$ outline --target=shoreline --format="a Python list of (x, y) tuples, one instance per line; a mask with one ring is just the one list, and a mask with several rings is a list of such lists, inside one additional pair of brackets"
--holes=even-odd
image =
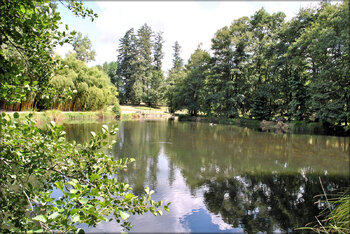
[[(321, 122), (316, 122), (294, 121), (287, 122), (284, 124), (288, 127), (282, 131), (277, 126), (277, 122), (270, 125), (264, 125), (264, 121), (255, 120), (253, 119), (241, 118), (229, 119), (216, 117), (200, 116), (179, 115), (178, 119), (179, 121), (198, 122), (214, 124), (219, 124), (232, 125), (254, 129), (261, 131), (269, 132), (273, 132), (281, 134), (284, 133), (301, 134), (324, 135), (342, 137), (346, 137), (350, 136), (350, 130), (346, 130), (333, 127), (328, 127), (324, 126)], [(272, 121), (265, 121), (268, 122), (274, 122)]]
[(75, 112), (54, 110), (46, 110), (44, 111), (0, 111), (0, 113), (3, 113), (11, 115), (15, 113), (19, 114), (20, 118), (24, 118), (30, 114), (32, 114), (34, 119), (36, 120), (38, 125), (49, 123), (50, 121), (54, 121), (58, 123), (63, 123), (81, 121), (94, 121), (92, 122), (99, 121), (126, 120), (154, 119), (167, 119), (171, 117), (171, 115), (167, 113), (156, 112), (152, 111), (126, 111), (126, 113), (122, 113), (120, 118), (116, 118), (116, 114), (111, 111), (79, 111)]

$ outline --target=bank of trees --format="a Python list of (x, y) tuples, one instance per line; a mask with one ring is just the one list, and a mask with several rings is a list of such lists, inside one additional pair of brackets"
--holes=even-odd
[[(176, 83), (176, 99), (168, 98), (168, 104), (171, 111), (186, 109), (193, 115), (200, 113), (228, 118), (244, 117), (262, 120), (282, 116), (292, 120), (317, 120), (342, 125), (348, 125), (350, 117), (349, 36), (349, 9), (347, 3), (337, 4), (322, 3), (318, 8), (301, 9), (297, 16), (288, 21), (285, 20), (285, 14), (280, 12), (272, 14), (267, 13), (263, 8), (250, 17), (243, 17), (236, 20), (230, 25), (218, 30), (212, 40), (212, 55), (209, 59), (208, 53), (198, 48), (193, 54), (184, 69), (185, 77)], [(169, 74), (168, 83), (174, 82)]]

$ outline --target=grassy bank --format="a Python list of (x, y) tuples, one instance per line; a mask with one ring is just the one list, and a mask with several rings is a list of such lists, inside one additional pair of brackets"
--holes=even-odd
[(121, 105), (120, 107), (122, 112), (121, 119), (123, 120), (144, 119), (162, 119), (171, 117), (171, 116), (167, 111), (167, 107), (163, 107), (155, 108), (149, 107), (142, 105), (138, 106), (126, 105)]
[[(111, 120), (115, 119), (115, 115), (113, 112), (109, 111), (100, 111), (78, 112), (64, 112), (56, 110), (46, 110), (48, 111), (36, 112), (18, 112), (20, 117), (18, 118), (24, 118), (30, 114), (32, 114), (34, 119), (36, 120), (38, 124), (43, 124), (51, 122), (49, 121), (54, 121), (58, 123), (69, 122), (74, 122), (79, 121), (77, 122), (85, 121), (83, 122), (90, 121), (96, 121), (101, 120), (99, 121)], [(6, 112), (10, 114), (13, 112)]]
[[(96, 111), (89, 111), (65, 112), (57, 110), (49, 110), (37, 112), (35, 110), (34, 112), (28, 111), (18, 112), (21, 120), (21, 118), (23, 119), (31, 113), (39, 125), (49, 123), (50, 121), (54, 121), (58, 123), (71, 123), (84, 121), (84, 122), (107, 121), (116, 119), (116, 114), (112, 110), (112, 106), (103, 111), (104, 110)], [(154, 108), (147, 107), (143, 106), (120, 106), (122, 112), (121, 119), (124, 120), (147, 119), (161, 119), (168, 118), (172, 115), (166, 112), (166, 107)], [(15, 112), (5, 112), (9, 114), (13, 114)]]

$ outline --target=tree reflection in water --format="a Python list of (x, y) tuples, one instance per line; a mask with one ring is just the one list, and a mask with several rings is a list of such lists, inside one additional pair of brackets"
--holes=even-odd
[[(320, 209), (313, 203), (316, 201), (315, 196), (323, 193), (320, 184), (319, 177), (315, 175), (283, 174), (262, 174), (258, 175), (248, 174), (243, 174), (230, 179), (214, 180), (208, 180), (203, 185), (207, 186), (207, 190), (204, 194), (204, 202), (208, 210), (216, 215), (220, 214), (224, 222), (235, 227), (242, 227), (247, 233), (266, 232), (270, 233), (277, 230), (287, 232), (292, 230), (297, 227), (302, 227), (306, 224), (315, 220), (315, 216), (319, 215)], [(336, 177), (332, 176), (322, 178), (324, 184), (327, 184), (327, 192), (333, 192), (341, 189), (347, 186), (349, 181), (343, 177)]]

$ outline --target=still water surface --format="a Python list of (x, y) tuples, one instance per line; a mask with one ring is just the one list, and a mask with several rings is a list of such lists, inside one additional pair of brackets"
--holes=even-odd
[[(241, 127), (222, 125), (211, 126), (205, 123), (155, 121), (128, 121), (119, 123), (119, 134), (112, 153), (115, 158), (132, 157), (137, 161), (129, 166), (128, 171), (119, 175), (120, 180), (128, 182), (134, 189), (134, 194), (142, 194), (144, 186), (147, 186), (156, 191), (152, 199), (171, 203), (169, 212), (160, 217), (149, 214), (131, 217), (134, 227), (131, 231), (142, 232), (287, 232), (313, 221), (321, 208), (314, 204), (314, 196), (322, 193), (319, 176), (329, 193), (349, 185), (349, 138), (314, 135), (272, 134)], [(100, 131), (102, 123), (93, 124), (65, 124), (68, 139), (83, 142), (88, 140), (90, 131)], [(95, 228), (83, 227), (87, 232), (121, 232), (119, 224), (111, 222), (101, 224)]]

